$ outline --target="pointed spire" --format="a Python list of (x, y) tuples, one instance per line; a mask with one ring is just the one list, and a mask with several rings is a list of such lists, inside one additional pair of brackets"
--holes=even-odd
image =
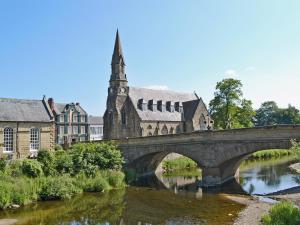
[(120, 59), (122, 58), (122, 63), (125, 64), (125, 63), (122, 51), (121, 43), (119, 35), (118, 29), (117, 29), (114, 48), (112, 59), (112, 63), (120, 63)]

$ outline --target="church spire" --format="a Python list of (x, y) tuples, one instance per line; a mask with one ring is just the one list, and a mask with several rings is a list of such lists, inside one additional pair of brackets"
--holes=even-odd
[(125, 71), (125, 62), (122, 50), (120, 38), (118, 30), (117, 29), (116, 35), (114, 49), (112, 57), (111, 66), (111, 68), (112, 72), (110, 81), (121, 80), (127, 81)]
[(125, 66), (125, 63), (122, 51), (121, 43), (119, 34), (118, 29), (117, 29), (114, 48), (112, 59), (112, 64), (115, 63), (119, 63), (122, 58), (123, 65), (124, 64)]

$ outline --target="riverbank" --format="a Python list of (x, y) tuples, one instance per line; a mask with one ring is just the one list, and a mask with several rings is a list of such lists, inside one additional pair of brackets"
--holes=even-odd
[(233, 225), (246, 225), (244, 224), (251, 225), (262, 225), (261, 220), (262, 216), (268, 214), (268, 212), (272, 206), (272, 204), (270, 203), (260, 201), (258, 198), (249, 196), (245, 196), (227, 195), (228, 198), (233, 201), (246, 205), (246, 208), (239, 213), (238, 217), (235, 221)]

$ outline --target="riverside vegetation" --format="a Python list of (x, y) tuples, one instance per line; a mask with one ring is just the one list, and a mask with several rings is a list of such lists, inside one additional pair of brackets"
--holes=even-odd
[(29, 159), (9, 161), (4, 159), (0, 159), (0, 208), (4, 209), (8, 207), (16, 207), (30, 203), (35, 201), (44, 200), (69, 199), (76, 194), (84, 192), (100, 192), (116, 188), (121, 188), (125, 186), (124, 179), (124, 173), (120, 170), (122, 169), (123, 159), (120, 152), (112, 141), (103, 143), (94, 143), (76, 144), (70, 149), (66, 151), (59, 149), (55, 151), (40, 150), (36, 159)]

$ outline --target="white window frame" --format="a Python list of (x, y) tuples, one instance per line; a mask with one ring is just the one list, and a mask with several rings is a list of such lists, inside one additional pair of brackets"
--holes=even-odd
[(59, 133), (60, 135), (64, 135), (65, 133), (65, 126), (59, 126)]
[(78, 134), (78, 126), (73, 126), (73, 134)]
[(79, 122), (78, 119), (79, 118), (77, 114), (74, 114), (73, 117), (73, 122), (74, 122), (78, 123)]
[(86, 122), (86, 117), (83, 115), (80, 116), (81, 120), (82, 123)]
[(86, 131), (85, 126), (81, 126), (80, 129), (81, 134), (86, 134)]
[[(13, 128), (9, 127), (7, 127), (4, 129), (3, 136), (3, 153), (11, 153), (13, 152), (14, 140)], [(10, 150), (7, 150), (8, 149)]]
[(60, 115), (59, 119), (60, 117), (60, 122), (64, 122), (64, 115), (62, 115), (64, 114)]
[(31, 128), (30, 131), (30, 152), (38, 152), (36, 151), (40, 150), (40, 129), (36, 128)]

